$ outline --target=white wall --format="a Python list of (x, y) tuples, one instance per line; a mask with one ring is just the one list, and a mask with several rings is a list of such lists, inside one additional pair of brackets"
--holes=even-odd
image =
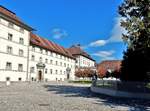
[[(28, 31), (24, 29), (24, 32), (20, 32), (20, 27), (19, 27), (16, 25), (15, 24), (13, 28), (8, 27), (8, 22), (5, 20), (1, 18), (0, 19), (0, 81), (6, 81), (6, 78), (9, 77), (11, 81), (18, 81), (19, 77), (20, 79), (21, 77), (22, 81), (26, 81), (27, 75), (27, 71), (28, 49), (30, 36), (29, 31)], [(52, 80), (55, 81), (57, 77), (57, 80), (65, 80), (67, 77), (66, 69), (67, 67), (71, 68), (70, 77), (71, 81), (75, 79), (75, 60), (64, 56), (61, 57), (58, 53), (56, 58), (56, 53), (52, 52), (53, 53), (53, 57), (50, 52), (49, 50), (47, 56), (46, 53), (44, 49), (42, 55), (40, 52), (40, 48), (36, 47), (35, 46), (35, 51), (32, 51), (32, 46), (30, 46), (29, 53), (28, 80), (30, 79), (30, 81), (32, 77), (37, 79), (37, 76), (38, 72), (36, 68), (36, 64), (39, 62), (39, 58), (42, 57), (43, 61), (42, 61), (46, 66), (47, 72), (49, 73), (45, 74), (45, 70), (43, 73), (44, 75), (44, 79), (46, 79), (50, 81)], [(12, 64), (12, 70), (6, 70), (6, 63), (9, 62)], [(12, 54), (8, 54), (7, 51), (7, 46), (11, 46), (12, 48)], [(18, 64), (23, 64), (23, 71), (18, 71)], [(13, 34), (12, 41), (8, 40), (8, 33)], [(24, 44), (20, 44), (19, 41), (19, 39), (20, 37), (24, 39)], [(19, 56), (19, 49), (23, 50), (23, 54), (24, 53), (22, 57)], [(30, 68), (33, 67), (35, 68), (35, 72), (33, 73), (30, 72)], [(33, 55), (35, 56), (35, 60), (33, 61), (31, 60), (31, 56)], [(50, 69), (54, 70), (52, 74), (50, 74)], [(45, 59), (48, 59), (48, 63), (45, 63)], [(53, 60), (53, 64), (50, 63), (50, 60)], [(58, 74), (55, 73), (55, 70), (58, 70)], [(55, 64), (56, 61), (58, 61), (58, 65)], [(61, 67), (60, 62), (62, 62), (62, 66)], [(65, 66), (64, 67), (64, 62), (67, 65)], [(62, 74), (60, 74), (60, 72), (62, 69)]]
[[(13, 81), (18, 81), (18, 78), (22, 78), (22, 81), (24, 81), (26, 80), (27, 64), (27, 47), (29, 44), (29, 31), (28, 31), (24, 29), (24, 32), (20, 32), (20, 27), (19, 27), (15, 25), (14, 24), (14, 28), (12, 28), (8, 27), (8, 22), (5, 20), (1, 18), (0, 19), (0, 81), (5, 81), (6, 79), (6, 77), (10, 77), (10, 80)], [(10, 71), (6, 71), (6, 62), (11, 62), (12, 64), (12, 70)], [(8, 54), (7, 51), (7, 46), (11, 46), (12, 48), (12, 54)], [(18, 71), (18, 64), (23, 64), (23, 71), (21, 72)], [(10, 41), (8, 40), (8, 33), (13, 34), (12, 41)], [(24, 44), (21, 44), (19, 43), (19, 39), (20, 37), (24, 39)], [(23, 50), (23, 57), (19, 56), (19, 49)]]
[[(40, 59), (38, 58), (42, 57), (42, 62), (46, 65), (45, 69), (47, 69), (47, 75), (44, 70), (44, 74), (42, 70), (42, 72), (44, 75), (44, 79), (47, 79), (49, 81), (53, 81), (60, 80), (64, 81), (67, 77), (66, 69), (67, 67), (71, 68), (70, 77), (71, 80), (74, 80), (75, 76), (74, 74), (75, 72), (75, 60), (64, 56), (59, 54), (58, 53), (56, 57), (56, 53), (48, 51), (48, 53), (47, 55), (45, 49), (42, 49), (43, 51), (42, 55), (40, 52), (40, 48), (39, 47), (35, 47), (35, 51), (32, 50), (32, 46), (30, 46), (29, 59), (30, 60), (29, 65), (29, 69), (31, 69), (31, 67), (34, 67), (34, 71), (36, 72), (32, 73), (29, 71), (29, 78), (32, 79), (30, 78), (38, 79), (38, 71), (36, 67), (36, 64), (40, 62)], [(32, 57), (33, 54), (35, 58), (35, 60), (33, 61), (31, 57)], [(52, 74), (50, 73), (50, 69), (52, 69)], [(52, 59), (53, 63), (51, 64), (50, 62)], [(47, 64), (45, 60), (46, 59), (48, 60)], [(56, 72), (56, 70), (58, 70), (57, 73), (58, 71), (57, 75), (55, 72)], [(67, 65), (65, 66), (64, 67), (64, 62)], [(58, 64), (56, 66), (56, 60)], [(60, 63), (60, 62), (62, 62), (62, 67)], [(62, 71), (62, 74), (59, 72)]]
[(95, 61), (92, 60), (85, 57), (81, 55), (80, 55), (76, 57), (77, 63), (76, 61), (76, 66), (81, 67), (94, 67), (95, 65)]

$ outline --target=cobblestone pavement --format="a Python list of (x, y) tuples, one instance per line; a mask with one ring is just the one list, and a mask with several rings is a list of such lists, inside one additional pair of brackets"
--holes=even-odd
[(63, 83), (50, 82), (48, 83), (14, 83), (9, 86), (5, 86), (4, 84), (0, 83), (0, 111), (149, 111), (150, 107), (149, 106), (150, 102), (149, 101), (129, 99), (122, 99), (109, 97), (102, 95), (97, 95), (89, 91), (89, 86), (85, 85), (79, 85), (75, 84)]

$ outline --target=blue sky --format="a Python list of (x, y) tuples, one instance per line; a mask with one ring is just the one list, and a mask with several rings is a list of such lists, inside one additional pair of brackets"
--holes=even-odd
[(87, 51), (99, 64), (102, 60), (111, 59), (122, 59), (122, 53), (126, 48), (124, 44), (121, 39), (121, 33), (124, 32), (119, 25), (120, 18), (117, 12), (118, 6), (122, 0), (14, 0), (0, 0), (0, 4), (4, 6), (14, 12), (24, 21), (38, 31), (34, 32), (39, 35), (55, 42), (65, 47), (69, 47), (73, 44), (81, 44), (85, 51)]

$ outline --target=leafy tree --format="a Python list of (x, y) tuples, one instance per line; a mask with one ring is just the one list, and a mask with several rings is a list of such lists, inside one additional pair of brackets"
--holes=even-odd
[(81, 77), (84, 78), (85, 76), (83, 73), (83, 71), (79, 69), (80, 70), (77, 70), (75, 71), (75, 75), (76, 77), (81, 78)]
[(149, 80), (150, 64), (150, 0), (124, 0), (124, 1), (119, 7), (119, 13), (123, 18), (121, 22), (121, 26), (124, 27), (127, 32), (127, 33), (122, 35), (124, 36), (122, 37), (124, 41), (128, 45), (127, 50), (124, 54), (121, 71), (121, 78), (122, 80), (137, 81), (147, 81)]
[(89, 68), (84, 68), (86, 69), (80, 69), (76, 70), (75, 75), (77, 77), (81, 78), (82, 77), (83, 78), (88, 77), (89, 78), (93, 76), (94, 72), (93, 70)]

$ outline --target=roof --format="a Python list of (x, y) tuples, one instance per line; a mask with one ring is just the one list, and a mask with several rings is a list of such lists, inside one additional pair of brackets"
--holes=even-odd
[(17, 17), (15, 13), (0, 5), (0, 17), (1, 17), (9, 21), (10, 21), (15, 24), (21, 26), (30, 31), (33, 30), (35, 30), (23, 22), (20, 18)]
[(39, 36), (32, 33), (31, 32), (30, 38), (31, 36), (30, 40), (30, 44), (37, 46), (41, 48), (43, 48), (50, 51), (55, 52), (62, 55), (69, 57), (73, 59), (75, 59), (69, 51), (63, 47), (53, 42), (43, 38)]
[(96, 60), (92, 59), (92, 57), (87, 53), (83, 50), (81, 49), (79, 45), (77, 46), (73, 45), (72, 47), (68, 48), (68, 50), (73, 56), (80, 55), (81, 55), (93, 61), (94, 61)]
[(112, 71), (119, 71), (121, 67), (121, 60), (105, 60), (107, 61), (102, 61), (101, 63), (97, 65), (97, 69), (99, 74), (104, 76), (108, 70), (109, 69)]

